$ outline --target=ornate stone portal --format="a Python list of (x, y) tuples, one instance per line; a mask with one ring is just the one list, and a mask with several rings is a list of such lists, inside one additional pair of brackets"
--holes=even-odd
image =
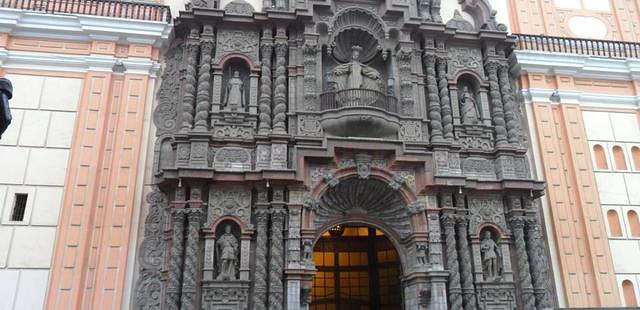
[(441, 0), (404, 1), (336, 0), (330, 3), (312, 0), (288, 1), (264, 1), (265, 12), (253, 12), (250, 4), (237, 0), (220, 9), (214, 1), (194, 3), (175, 20), (175, 40), (165, 55), (166, 65), (153, 122), (158, 126), (154, 165), (156, 188), (147, 196), (145, 228), (139, 246), (136, 309), (303, 309), (313, 303), (314, 244), (321, 234), (339, 224), (367, 225), (383, 231), (397, 251), (401, 265), (402, 306), (406, 309), (544, 309), (555, 307), (536, 202), (544, 184), (531, 178), (528, 168), (520, 112), (514, 97), (507, 59), (514, 41), (496, 21), (487, 0), (450, 0), (459, 8), (445, 25), (440, 14)]

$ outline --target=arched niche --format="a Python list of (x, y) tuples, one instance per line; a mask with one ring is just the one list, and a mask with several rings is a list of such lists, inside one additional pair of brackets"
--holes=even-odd
[(231, 58), (224, 63), (222, 71), (222, 83), (221, 110), (228, 111), (249, 112), (250, 94), (250, 78), (251, 74), (249, 66), (243, 58)]
[(477, 270), (482, 270), (482, 274), (485, 281), (497, 281), (502, 278), (505, 272), (505, 259), (509, 259), (508, 254), (503, 248), (504, 239), (499, 228), (492, 225), (485, 225), (480, 228), (478, 236), (477, 248), (474, 254), (479, 256), (480, 260), (475, 260), (480, 263)]
[(490, 5), (488, 0), (458, 0), (461, 10), (466, 13), (473, 17), (475, 23), (476, 29), (484, 29), (498, 31), (508, 31), (507, 26), (503, 24), (499, 24), (496, 19), (497, 12)]
[[(486, 85), (482, 82), (482, 78), (476, 73), (470, 70), (462, 70), (456, 74), (450, 82), (450, 95), (455, 125), (490, 125), (490, 115), (487, 92)], [(477, 121), (473, 122), (466, 121), (465, 114), (471, 111), (476, 113)], [(473, 108), (469, 105), (471, 99), (473, 102)]]
[[(249, 280), (249, 255), (251, 232), (246, 230), (242, 225), (242, 221), (235, 217), (231, 216), (224, 216), (217, 220), (205, 229), (205, 247), (203, 271), (203, 280), (210, 281)], [(234, 267), (234, 278), (230, 277), (229, 268), (222, 268), (223, 259), (228, 259), (232, 249), (235, 258)]]
[[(260, 75), (260, 69), (252, 61), (249, 57), (243, 54), (233, 53), (226, 55), (220, 59), (219, 63), (213, 66), (213, 86), (214, 91), (212, 95), (212, 112), (249, 113), (253, 114), (257, 113), (258, 80)], [(230, 81), (234, 81), (234, 85), (238, 85), (238, 81), (242, 81), (242, 99), (243, 105), (241, 108), (236, 106), (236, 110), (230, 108), (234, 106), (228, 104), (228, 93), (230, 85)], [(234, 80), (234, 73), (238, 71), (238, 79)]]
[(155, 173), (160, 173), (165, 169), (169, 169), (175, 167), (176, 153), (176, 149), (172, 142), (173, 142), (171, 136), (166, 135), (158, 137), (156, 141), (154, 147), (154, 161), (155, 165), (154, 170)]

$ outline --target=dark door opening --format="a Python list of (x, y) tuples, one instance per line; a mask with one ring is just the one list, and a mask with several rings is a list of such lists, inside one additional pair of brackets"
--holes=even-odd
[(313, 280), (313, 297), (310, 310), (393, 310), (402, 309), (402, 304), (400, 280), (401, 269), (398, 254), (393, 245), (383, 232), (377, 229), (365, 226), (338, 225), (323, 234), (314, 247), (313, 257), (317, 270)]

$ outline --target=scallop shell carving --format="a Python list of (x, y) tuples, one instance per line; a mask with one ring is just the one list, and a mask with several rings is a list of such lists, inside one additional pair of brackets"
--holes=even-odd
[(357, 45), (363, 47), (363, 52), (360, 57), (360, 62), (368, 62), (379, 52), (382, 40), (388, 37), (388, 31), (382, 19), (369, 10), (356, 7), (349, 7), (341, 10), (335, 15), (331, 22), (331, 27), (329, 31), (331, 38), (330, 43), (334, 50), (334, 55), (339, 61), (346, 62), (350, 61), (351, 53), (351, 45)]

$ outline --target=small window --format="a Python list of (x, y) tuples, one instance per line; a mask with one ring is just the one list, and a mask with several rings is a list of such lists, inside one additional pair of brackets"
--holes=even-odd
[(638, 307), (637, 300), (635, 295), (635, 291), (634, 286), (632, 282), (628, 280), (624, 280), (622, 283), (623, 293), (625, 302), (625, 306), (630, 307)]
[(632, 157), (634, 165), (634, 170), (639, 171), (640, 171), (640, 147), (635, 146), (631, 148), (632, 156)]
[(595, 160), (596, 162), (596, 168), (600, 170), (604, 170), (608, 169), (608, 167), (604, 149), (601, 145), (596, 144), (593, 148)]
[(617, 212), (614, 210), (609, 210), (607, 213), (607, 217), (609, 225), (611, 236), (616, 237), (622, 237), (622, 232), (620, 223)]
[(616, 169), (619, 170), (627, 170), (627, 167), (624, 153), (623, 149), (619, 146), (614, 146), (613, 149), (613, 153), (615, 164)]
[(26, 209), (28, 194), (22, 194), (16, 193), (15, 196), (13, 209), (11, 215), (11, 221), (23, 221)]
[(638, 215), (635, 211), (631, 210), (627, 212), (627, 215), (631, 232), (632, 237), (640, 237), (640, 222), (638, 216)]

